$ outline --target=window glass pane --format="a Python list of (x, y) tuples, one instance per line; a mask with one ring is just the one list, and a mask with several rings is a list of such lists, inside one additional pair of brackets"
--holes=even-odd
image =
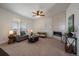
[(26, 29), (26, 24), (25, 23), (21, 23), (20, 26), (20, 30), (24, 31), (23, 30), (25, 31)]
[(13, 30), (17, 30), (17, 22), (13, 21), (12, 23), (11, 21), (11, 29)]

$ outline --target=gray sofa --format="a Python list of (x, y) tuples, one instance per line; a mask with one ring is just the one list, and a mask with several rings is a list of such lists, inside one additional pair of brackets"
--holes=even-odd
[(28, 35), (26, 35), (26, 34), (23, 30), (22, 32), (21, 30), (20, 35), (16, 35), (16, 42), (18, 42), (28, 39)]

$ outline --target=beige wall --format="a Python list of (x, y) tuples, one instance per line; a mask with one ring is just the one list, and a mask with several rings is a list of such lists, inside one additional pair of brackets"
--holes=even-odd
[(47, 32), (48, 36), (52, 37), (52, 32), (53, 34), (52, 29), (52, 17), (42, 17), (38, 18), (33, 21), (34, 31), (35, 32)]
[(66, 11), (66, 32), (68, 28), (67, 25), (68, 27), (68, 17), (73, 14), (74, 14), (74, 18), (75, 30), (78, 40), (77, 41), (77, 51), (79, 56), (79, 4), (75, 3), (77, 4), (70, 4), (70, 5)]
[(53, 16), (53, 31), (58, 31), (64, 33), (65, 32), (66, 22), (65, 15), (66, 15), (65, 11), (63, 12), (62, 12)]
[(19, 19), (23, 22), (25, 22), (25, 23), (30, 25), (31, 27), (32, 25), (31, 20), (29, 19), (24, 18), (9, 12), (5, 10), (0, 8), (0, 44), (8, 41), (8, 36), (9, 34), (8, 33), (10, 29), (10, 25), (13, 20)]
[(34, 32), (47, 32), (48, 34), (48, 36), (52, 37), (53, 35), (53, 31), (59, 31), (63, 33), (65, 32), (65, 26), (66, 28), (65, 24), (66, 26), (66, 22), (65, 15), (67, 14), (63, 11), (64, 12), (54, 15), (56, 16), (50, 17), (45, 17), (37, 18), (37, 19), (33, 21), (34, 29), (33, 28)]
[[(63, 34), (66, 30), (66, 12), (64, 10), (63, 12), (59, 13), (55, 15), (54, 14), (52, 21), (53, 19), (53, 23), (51, 24), (53, 24), (52, 28), (53, 26), (52, 30), (55, 31), (62, 32)], [(59, 40), (61, 40), (61, 37), (60, 37), (53, 35), (53, 37)]]

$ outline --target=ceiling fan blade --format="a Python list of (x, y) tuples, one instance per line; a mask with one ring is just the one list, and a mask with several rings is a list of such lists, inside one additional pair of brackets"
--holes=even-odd
[(33, 16), (37, 16), (35, 13)]
[(46, 16), (44, 15), (39, 15), (42, 16)]
[(33, 14), (37, 14), (38, 13), (32, 12)]

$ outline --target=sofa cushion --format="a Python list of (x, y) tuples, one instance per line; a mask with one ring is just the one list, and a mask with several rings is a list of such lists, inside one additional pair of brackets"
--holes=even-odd
[(22, 36), (26, 35), (25, 31), (21, 31), (20, 34)]

